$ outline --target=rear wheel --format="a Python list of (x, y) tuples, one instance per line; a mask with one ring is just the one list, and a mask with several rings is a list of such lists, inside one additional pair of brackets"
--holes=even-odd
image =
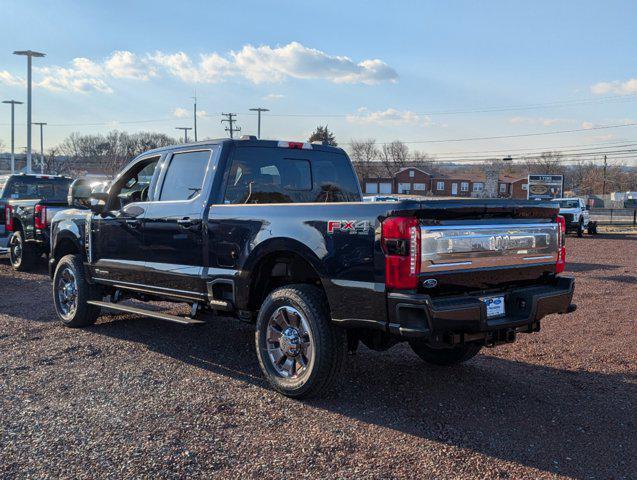
[(580, 220), (577, 230), (577, 236), (579, 237), (583, 237), (585, 228), (582, 220)]
[(86, 281), (83, 264), (80, 255), (66, 255), (61, 259), (56, 268), (53, 280), (53, 294), (56, 313), (64, 325), (70, 327), (85, 327), (94, 324), (100, 312), (100, 307), (87, 304), (87, 300), (98, 300), (101, 296), (99, 290), (96, 286), (90, 284)]
[(464, 362), (472, 358), (478, 354), (482, 347), (481, 345), (473, 343), (460, 344), (449, 348), (434, 348), (424, 342), (418, 341), (411, 341), (410, 345), (413, 351), (423, 360), (428, 363), (441, 366), (448, 366)]
[(12, 268), (17, 271), (28, 271), (32, 269), (37, 259), (38, 255), (37, 248), (30, 243), (25, 241), (23, 233), (20, 231), (16, 231), (11, 237), (9, 244), (9, 255)]
[(331, 322), (325, 297), (321, 291), (314, 286), (298, 284), (275, 289), (265, 300), (259, 312), (256, 325), (255, 340), (259, 363), (266, 378), (274, 389), (287, 396), (297, 398), (317, 396), (328, 390), (340, 373), (346, 350), (346, 338), (345, 331)]

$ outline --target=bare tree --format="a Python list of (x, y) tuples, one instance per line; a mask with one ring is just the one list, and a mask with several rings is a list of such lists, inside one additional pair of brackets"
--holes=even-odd
[(555, 152), (547, 151), (536, 157), (527, 157), (525, 162), (530, 174), (564, 174), (565, 169), (563, 163), (563, 158), (561, 152)]
[(112, 175), (118, 172), (134, 157), (148, 150), (177, 143), (175, 139), (164, 134), (149, 132), (141, 132), (133, 134), (113, 130), (104, 135), (82, 135), (78, 133), (71, 133), (59, 146), (60, 152), (68, 158), (69, 164), (74, 166), (78, 170), (86, 170), (91, 167), (103, 173)]
[(380, 153), (376, 145), (375, 139), (369, 139), (363, 140), (351, 140), (350, 145), (350, 156), (360, 177), (363, 178), (369, 177), (377, 173), (378, 161)]
[(399, 170), (408, 165), (409, 159), (409, 150), (406, 144), (398, 139), (387, 144), (383, 144), (380, 154), (380, 161), (389, 176), (393, 175)]

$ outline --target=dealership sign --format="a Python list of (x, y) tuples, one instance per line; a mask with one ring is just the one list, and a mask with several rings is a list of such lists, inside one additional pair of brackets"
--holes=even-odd
[(563, 175), (528, 175), (528, 189), (527, 191), (528, 199), (537, 200), (543, 200), (557, 198), (561, 198), (563, 195)]

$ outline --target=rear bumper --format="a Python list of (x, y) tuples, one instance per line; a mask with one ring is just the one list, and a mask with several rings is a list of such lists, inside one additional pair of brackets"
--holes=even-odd
[(392, 293), (388, 294), (388, 329), (390, 333), (405, 338), (431, 338), (436, 341), (443, 341), (442, 336), (465, 335), (469, 338), (485, 337), (484, 333), (495, 332), (507, 332), (514, 337), (517, 331), (531, 332), (539, 330), (539, 322), (544, 316), (555, 313), (568, 313), (574, 310), (575, 306), (571, 304), (574, 288), (574, 279), (570, 277), (556, 277), (552, 283), (534, 286), (515, 288), (500, 292), (494, 292), (489, 295), (505, 295), (505, 316), (494, 318), (487, 318), (486, 307), (478, 295), (464, 295), (441, 298), (435, 298), (422, 294), (414, 294)]

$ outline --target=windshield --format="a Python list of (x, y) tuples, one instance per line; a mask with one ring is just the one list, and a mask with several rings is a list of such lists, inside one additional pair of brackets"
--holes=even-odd
[(563, 201), (559, 201), (560, 208), (578, 208), (579, 206), (579, 200), (561, 200)]
[(18, 176), (16, 177), (11, 177), (6, 184), (6, 188), (3, 189), (2, 198), (9, 199), (40, 199), (48, 201), (66, 201), (67, 196), (71, 179), (54, 177), (50, 178), (34, 177), (25, 176), (25, 177)]

